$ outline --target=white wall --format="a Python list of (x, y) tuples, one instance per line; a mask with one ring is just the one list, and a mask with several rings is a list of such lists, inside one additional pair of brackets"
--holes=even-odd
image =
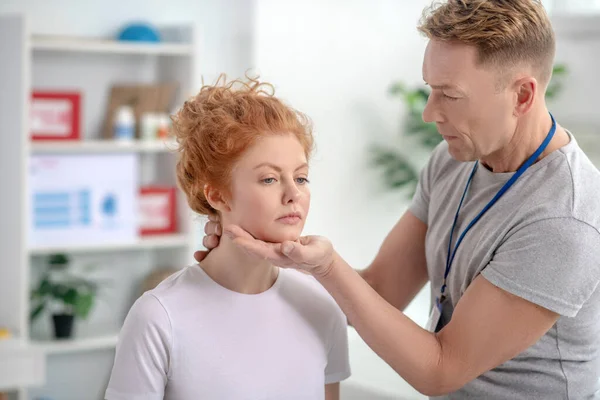
[(563, 90), (558, 97), (549, 103), (549, 107), (561, 125), (570, 130), (574, 135), (579, 144), (596, 166), (600, 168), (600, 114), (598, 114), (598, 91), (600, 87), (600, 76), (598, 72), (600, 65), (600, 58), (596, 55), (600, 49), (600, 6), (593, 13), (591, 8), (586, 14), (575, 15), (555, 10), (552, 15), (553, 23), (557, 39), (557, 46), (556, 63), (563, 63), (567, 66), (568, 72), (564, 82)]
[[(387, 138), (391, 141), (399, 129), (402, 104), (385, 93), (392, 80), (401, 80), (409, 84), (422, 83), (421, 60), (426, 42), (417, 32), (415, 27), (428, 1), (366, 0), (335, 1), (309, 0), (302, 1), (258, 0), (256, 12), (255, 33), (256, 65), (262, 77), (275, 85), (278, 95), (311, 117), (315, 125), (317, 149), (311, 170), (312, 208), (305, 232), (324, 235), (331, 239), (339, 253), (356, 269), (370, 264), (383, 239), (405, 210), (407, 201), (400, 195), (386, 193), (379, 184), (378, 176), (367, 166), (366, 149), (372, 140)], [(422, 398), (411, 389), (382, 361), (367, 348), (355, 332), (351, 332), (351, 358), (354, 375), (349, 382), (382, 394), (389, 393), (395, 398)], [(422, 294), (406, 313), (423, 325), (427, 320), (428, 299)], [(375, 399), (375, 392), (368, 397)]]
[(198, 78), (202, 74), (207, 82), (211, 82), (221, 71), (236, 76), (243, 74), (251, 62), (253, 51), (252, 42), (253, 0), (172, 0), (168, 2), (163, 0), (105, 0), (101, 1), (85, 0), (1, 0), (0, 5), (0, 12), (25, 12), (30, 20), (30, 27), (34, 34), (62, 34), (86, 36), (115, 36), (124, 23), (142, 20), (157, 24), (186, 23), (194, 23), (201, 36), (200, 51), (197, 67)]

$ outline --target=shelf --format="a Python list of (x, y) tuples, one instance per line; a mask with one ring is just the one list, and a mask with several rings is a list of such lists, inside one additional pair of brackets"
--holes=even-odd
[(37, 341), (31, 341), (31, 346), (35, 349), (40, 351), (47, 355), (56, 354), (61, 354), (90, 351), (113, 349), (115, 348), (118, 340), (118, 334), (110, 335), (87, 338), (79, 338), (55, 340)]
[(51, 246), (31, 248), (28, 252), (32, 255), (47, 255), (57, 253), (82, 253), (105, 252), (124, 250), (137, 250), (152, 249), (186, 247), (189, 243), (187, 235), (181, 234), (169, 234), (167, 235), (159, 235), (144, 237), (133, 243), (120, 243), (96, 245)]
[(5, 353), (11, 351), (23, 350), (25, 346), (24, 341), (18, 338), (10, 337), (12, 338), (0, 339), (0, 353)]
[(50, 51), (65, 52), (88, 53), (121, 54), (140, 55), (162, 55), (166, 56), (170, 55), (187, 56), (193, 55), (194, 50), (192, 45), (188, 44), (161, 42), (163, 43), (150, 43), (124, 42), (113, 40), (108, 40), (54, 36), (33, 36), (31, 42), (33, 51)]
[(35, 141), (31, 142), (31, 151), (34, 153), (105, 153), (114, 152), (118, 153), (131, 152), (151, 153), (164, 152), (171, 152), (175, 151), (177, 146), (175, 141), (142, 141), (122, 142), (111, 140), (84, 140), (80, 141)]

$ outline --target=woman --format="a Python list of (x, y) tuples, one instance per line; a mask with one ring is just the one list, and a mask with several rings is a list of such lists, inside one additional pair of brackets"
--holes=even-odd
[[(339, 400), (339, 382), (350, 375), (345, 316), (327, 292), (311, 276), (292, 270), (285, 270), (241, 250), (225, 237), (217, 248), (198, 265), (192, 265), (173, 275), (137, 300), (129, 312), (121, 332), (114, 365), (106, 396), (107, 400), (166, 399), (194, 400), (209, 399), (303, 399)], [(255, 237), (268, 242), (299, 239), (309, 210), (308, 162), (313, 142), (310, 126), (306, 118), (265, 91), (265, 84), (252, 80), (204, 87), (196, 97), (186, 102), (173, 119), (180, 155), (177, 167), (178, 181), (193, 211), (201, 215), (217, 214), (222, 221), (241, 226)]]

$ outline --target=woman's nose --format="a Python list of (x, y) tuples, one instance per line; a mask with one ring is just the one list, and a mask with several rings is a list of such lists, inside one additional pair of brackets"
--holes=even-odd
[(291, 185), (287, 185), (284, 195), (284, 202), (285, 204), (290, 203), (292, 203), (297, 202), (301, 195), (300, 189), (299, 191), (298, 187), (294, 184), (289, 184)]

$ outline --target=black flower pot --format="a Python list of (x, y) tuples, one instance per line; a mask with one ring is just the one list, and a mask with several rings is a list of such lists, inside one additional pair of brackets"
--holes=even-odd
[(72, 331), (74, 319), (74, 316), (70, 314), (54, 314), (53, 318), (55, 337), (57, 339), (61, 339), (70, 338), (72, 335)]

